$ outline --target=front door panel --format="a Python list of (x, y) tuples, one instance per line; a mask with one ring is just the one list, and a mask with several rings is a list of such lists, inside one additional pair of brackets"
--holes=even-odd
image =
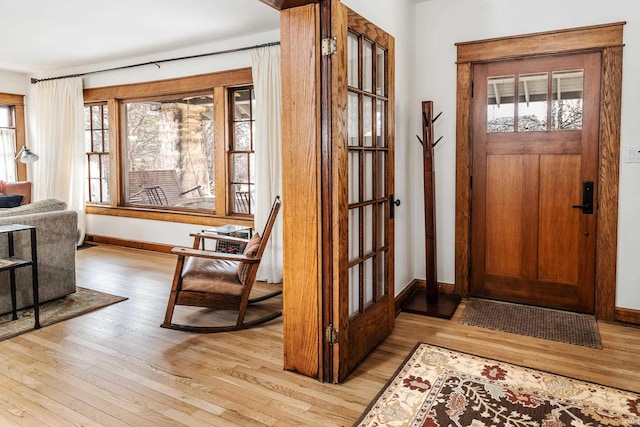
[(594, 309), (595, 235), (597, 210), (583, 206), (585, 183), (592, 183), (589, 188), (592, 206), (597, 206), (597, 163), (600, 54), (594, 53), (475, 65), (474, 74), (472, 220), (472, 295), (537, 305), (592, 313)]

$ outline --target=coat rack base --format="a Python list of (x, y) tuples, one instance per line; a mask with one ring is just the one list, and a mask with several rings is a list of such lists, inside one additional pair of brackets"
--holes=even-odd
[(411, 297), (406, 300), (401, 309), (403, 311), (411, 313), (446, 319), (451, 319), (457, 308), (461, 300), (461, 297), (449, 294), (438, 293), (437, 299), (434, 303), (427, 302), (426, 289), (417, 289)]

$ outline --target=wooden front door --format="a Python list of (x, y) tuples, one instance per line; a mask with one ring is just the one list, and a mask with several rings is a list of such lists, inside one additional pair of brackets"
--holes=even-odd
[(332, 158), (333, 242), (333, 307), (332, 322), (337, 331), (337, 339), (328, 350), (332, 355), (331, 359), (334, 383), (340, 381), (391, 332), (394, 323), (393, 238), (393, 222), (390, 199), (393, 195), (394, 135), (393, 90), (394, 38), (337, 1), (332, 1), (332, 34), (336, 39), (337, 49), (331, 60), (332, 110)]
[(597, 210), (598, 200), (597, 190), (600, 83), (600, 53), (580, 54), (474, 65), (473, 78), (474, 85), (472, 127), (473, 147), (472, 178), (471, 295), (589, 313), (594, 313), (595, 289), (594, 284)]

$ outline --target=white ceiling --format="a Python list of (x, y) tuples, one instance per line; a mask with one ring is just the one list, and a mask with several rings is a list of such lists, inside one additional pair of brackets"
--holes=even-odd
[(244, 35), (279, 29), (279, 12), (257, 0), (105, 0), (101, 1), (73, 0), (54, 1), (50, 0), (0, 0), (0, 69), (27, 73), (92, 64), (130, 58), (222, 40)]

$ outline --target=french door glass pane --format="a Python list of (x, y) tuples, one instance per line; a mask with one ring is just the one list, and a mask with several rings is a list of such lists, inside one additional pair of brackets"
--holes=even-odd
[(364, 238), (364, 255), (368, 254), (373, 251), (373, 205), (368, 205), (364, 207), (364, 224), (363, 228)]
[(377, 182), (376, 183), (376, 193), (375, 198), (381, 198), (386, 197), (387, 192), (386, 189), (386, 183), (385, 179), (386, 175), (386, 158), (387, 152), (377, 152), (376, 175)]
[(350, 171), (359, 171), (359, 163), (360, 153), (357, 151), (350, 151), (348, 158), (348, 167), (350, 172), (348, 182), (348, 203), (359, 203), (359, 191), (360, 185), (359, 174)]
[[(387, 51), (369, 40), (363, 38), (349, 31), (347, 43), (347, 80), (349, 88), (347, 103), (347, 144), (350, 150), (348, 156), (348, 202), (351, 206), (348, 215), (348, 256), (351, 266), (348, 271), (349, 285), (349, 309), (350, 315), (364, 312), (365, 306), (372, 304), (383, 291), (387, 279), (384, 275), (386, 258), (378, 253), (385, 246), (386, 211), (387, 200), (386, 176), (388, 148), (386, 123), (387, 115), (387, 101), (381, 98), (387, 95), (386, 79)], [(380, 198), (385, 202), (374, 202)], [(383, 276), (379, 277), (381, 271)]]
[(348, 84), (349, 86), (358, 88), (359, 86), (358, 80), (359, 72), (359, 61), (358, 36), (355, 34), (350, 32), (348, 35), (348, 53), (347, 51), (348, 59)]
[(373, 132), (374, 134), (373, 125), (373, 98), (368, 96), (364, 96), (363, 99), (363, 145), (369, 147), (373, 146)]
[(348, 145), (353, 146), (359, 146), (359, 98), (358, 94), (353, 92), (348, 92), (348, 121), (349, 119), (348, 128)]
[(370, 258), (365, 261), (363, 266), (364, 270), (363, 284), (364, 292), (364, 300), (365, 306), (371, 304), (374, 300), (374, 279), (373, 272), (374, 274), (373, 265), (373, 258)]
[(583, 84), (584, 70), (573, 70), (571, 71), (557, 71), (552, 73), (552, 130), (582, 130), (583, 101)]
[(349, 261), (352, 261), (360, 257), (359, 248), (358, 241), (359, 243), (360, 217), (359, 213), (360, 209), (358, 208), (349, 210), (348, 218), (349, 224), (348, 223), (349, 231), (349, 242), (356, 242), (356, 244), (349, 244)]
[(385, 228), (386, 220), (385, 203), (381, 203), (377, 205), (377, 225), (376, 229), (377, 235), (377, 241), (376, 250), (380, 250), (382, 248), (386, 245), (386, 230)]
[(348, 270), (349, 290), (349, 315), (352, 316), (359, 312), (360, 286), (360, 264), (356, 264)]
[(377, 100), (376, 105), (376, 143), (377, 147), (386, 147), (386, 130), (385, 126), (386, 120), (386, 102), (381, 100)]
[(380, 47), (376, 47), (377, 66), (376, 69), (376, 94), (382, 96), (386, 96), (385, 75), (384, 71), (386, 70), (385, 61), (386, 51)]
[(375, 260), (376, 276), (376, 293), (379, 298), (386, 295), (386, 280), (385, 261), (386, 251), (376, 256)]
[(519, 82), (518, 99), (518, 131), (547, 131), (548, 87), (548, 74), (546, 73), (528, 74), (521, 74), (518, 78)]
[(487, 95), (487, 132), (514, 132), (514, 122), (515, 106), (514, 102), (515, 90), (515, 76), (497, 76), (488, 78)]
[(363, 68), (362, 72), (363, 76), (363, 85), (362, 89), (367, 92), (373, 92), (373, 44), (370, 42), (365, 40), (363, 44)]
[(374, 175), (373, 163), (374, 153), (370, 151), (364, 153), (364, 171), (363, 175), (364, 185), (364, 201), (368, 201), (373, 199), (374, 195), (373, 191)]

